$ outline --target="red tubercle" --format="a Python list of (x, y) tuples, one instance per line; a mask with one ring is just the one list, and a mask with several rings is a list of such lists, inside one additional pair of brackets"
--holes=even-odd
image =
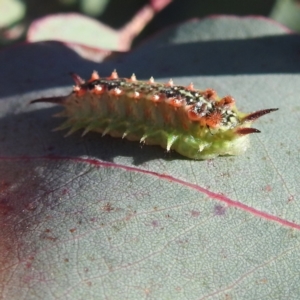
[(206, 90), (201, 92), (201, 96), (202, 95), (209, 100), (215, 100), (217, 96), (217, 95), (216, 91), (210, 88), (211, 89), (206, 89)]
[(171, 79), (168, 81), (169, 82), (164, 85), (167, 87), (173, 87), (174, 85), (174, 83), (172, 79)]
[(73, 72), (70, 73), (70, 74), (76, 85), (79, 86), (85, 83), (85, 80), (83, 79), (77, 74)]
[(81, 97), (85, 95), (87, 91), (86, 88), (85, 88), (81, 86), (74, 86), (73, 88), (73, 92), (77, 95), (75, 96)]
[(166, 100), (166, 104), (167, 103), (175, 108), (177, 108), (183, 106), (183, 101), (179, 100), (181, 99), (175, 98), (169, 98)]
[(131, 77), (128, 79), (127, 77), (126, 80), (128, 82), (136, 82), (137, 80), (136, 75), (133, 73)]
[(225, 106), (229, 106), (227, 107), (232, 108), (234, 106), (235, 102), (234, 98), (233, 97), (228, 95), (219, 100), (221, 101), (216, 102), (216, 106), (220, 107)]
[(142, 97), (141, 93), (137, 91), (134, 91), (132, 96), (134, 100), (135, 98), (136, 101)]
[(187, 111), (188, 118), (192, 121), (198, 121), (203, 117), (198, 114), (198, 113), (194, 111), (194, 107), (192, 105), (191, 108), (190, 107)]
[[(206, 116), (202, 116), (196, 109), (195, 105), (189, 105), (185, 107), (187, 114), (187, 115), (190, 121), (195, 121), (199, 122), (201, 126), (205, 126), (207, 125)], [(204, 103), (203, 105), (205, 105)]]
[(155, 82), (154, 78), (153, 77), (149, 77), (151, 78), (146, 82), (149, 84), (154, 84)]
[(160, 95), (156, 94), (155, 94), (151, 96), (151, 101), (155, 103), (161, 102), (162, 99)]
[(222, 116), (221, 112), (216, 111), (214, 112), (213, 112), (205, 117), (206, 123), (206, 125), (212, 128), (215, 128), (219, 126), (222, 120)]
[(96, 95), (100, 95), (104, 93), (106, 89), (104, 89), (106, 88), (100, 85), (95, 85), (94, 89), (91, 91), (91, 92)]
[(99, 80), (100, 78), (100, 77), (97, 71), (94, 70), (92, 73), (90, 79), (86, 82), (92, 82), (96, 80)]
[(123, 93), (123, 91), (119, 88), (115, 88), (111, 90), (108, 92), (112, 95), (118, 97), (116, 96), (121, 96)]
[(118, 79), (119, 77), (117, 72), (116, 71), (115, 69), (108, 78), (107, 76), (108, 81), (109, 80)]
[(191, 83), (185, 88), (190, 91), (195, 91), (193, 83)]

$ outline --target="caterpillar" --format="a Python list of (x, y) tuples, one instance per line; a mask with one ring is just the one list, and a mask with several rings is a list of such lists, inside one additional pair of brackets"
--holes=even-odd
[(165, 84), (161, 83), (156, 83), (152, 77), (147, 81), (138, 81), (134, 74), (129, 78), (119, 78), (117, 72), (113, 71), (109, 77), (101, 78), (95, 70), (89, 80), (85, 81), (78, 74), (70, 73), (75, 83), (73, 90), (69, 95), (32, 100), (31, 103), (48, 102), (63, 105), (65, 109), (54, 116), (68, 118), (63, 124), (54, 130), (62, 130), (70, 128), (67, 136), (80, 129), (84, 129), (82, 137), (90, 131), (102, 132), (102, 136), (108, 134), (114, 137), (126, 138), (131, 141), (138, 141), (150, 145), (159, 145), (168, 151), (174, 150), (186, 157), (193, 159), (210, 159), (220, 155), (237, 155), (243, 153), (249, 146), (249, 134), (261, 132), (251, 126), (254, 121), (264, 115), (277, 110), (279, 108), (264, 109), (248, 114), (237, 111), (234, 98), (230, 96), (219, 98), (213, 89), (196, 90), (192, 83), (186, 87), (174, 85), (172, 79)]

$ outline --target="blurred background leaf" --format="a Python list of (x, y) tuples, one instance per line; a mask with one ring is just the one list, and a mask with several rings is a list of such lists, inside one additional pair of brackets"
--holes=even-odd
[[(131, 21), (142, 8), (148, 5), (153, 7), (155, 12), (153, 16), (145, 20), (145, 24), (139, 28), (132, 38), (129, 44), (134, 44), (139, 43), (146, 38), (166, 27), (195, 17), (201, 18), (213, 14), (250, 15), (255, 15), (268, 16), (276, 20), (294, 30), (300, 30), (300, 24), (299, 1), (293, 0), (251, 0), (244, 1), (234, 0), (229, 1), (217, 0), (213, 1), (207, 0), (200, 1), (188, 0), (173, 0), (175, 1), (155, 0), (150, 1), (144, 0), (128, 0), (124, 1), (114, 0), (46, 0), (42, 1), (38, 0), (0, 0), (0, 45), (4, 46), (8, 44), (24, 41), (27, 33), (27, 29), (33, 21), (49, 15), (60, 13), (72, 13), (76, 12), (91, 17), (107, 26), (120, 32), (123, 27)], [(76, 32), (78, 40), (86, 38), (86, 31), (77, 31)], [(96, 37), (101, 40), (101, 36)]]
[(277, 0), (271, 12), (270, 17), (279, 22), (283, 24), (291, 29), (299, 32), (300, 30), (300, 1), (298, 0)]

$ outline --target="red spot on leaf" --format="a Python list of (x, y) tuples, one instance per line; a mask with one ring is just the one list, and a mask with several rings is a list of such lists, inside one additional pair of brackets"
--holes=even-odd
[(272, 187), (269, 185), (267, 185), (264, 187), (264, 191), (268, 192), (272, 191)]
[(113, 208), (112, 205), (110, 203), (106, 203), (102, 208), (103, 211), (110, 212), (114, 210), (114, 206)]
[(225, 215), (226, 211), (226, 208), (224, 206), (220, 205), (215, 205), (214, 209), (214, 213), (215, 215), (220, 216)]
[(192, 210), (191, 212), (191, 216), (194, 217), (199, 217), (200, 213), (199, 211)]
[(159, 222), (157, 220), (153, 220), (151, 223), (152, 226), (154, 227), (158, 227), (159, 226)]
[(33, 202), (26, 203), (24, 206), (25, 209), (29, 211), (33, 211), (37, 208), (38, 204), (36, 201), (31, 201)]
[(61, 193), (63, 194), (61, 195), (67, 195), (69, 192), (69, 190), (65, 188), (66, 189), (63, 189)]

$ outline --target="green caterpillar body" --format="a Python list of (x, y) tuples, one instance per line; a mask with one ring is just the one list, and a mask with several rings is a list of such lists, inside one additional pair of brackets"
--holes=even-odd
[(235, 155), (243, 153), (249, 147), (249, 134), (259, 132), (258, 130), (250, 127), (253, 121), (260, 117), (278, 109), (266, 109), (249, 114), (241, 113), (236, 109), (234, 100), (230, 95), (220, 99), (213, 90), (209, 89), (203, 91), (195, 90), (192, 84), (187, 87), (173, 85), (172, 80), (165, 84), (154, 82), (153, 77), (148, 81), (137, 81), (134, 74), (130, 79), (118, 77), (115, 70), (110, 77), (102, 78), (94, 71), (90, 79), (85, 81), (75, 74), (71, 74), (76, 84), (71, 94), (67, 96), (37, 99), (30, 102), (53, 102), (64, 106), (65, 110), (55, 116), (68, 118), (57, 130), (70, 129), (67, 135), (84, 128), (83, 135), (92, 130), (103, 134), (109, 134), (114, 137), (126, 138), (131, 141), (139, 141), (149, 145), (159, 145), (168, 151), (174, 150), (184, 156), (194, 159), (209, 159), (221, 155)]

